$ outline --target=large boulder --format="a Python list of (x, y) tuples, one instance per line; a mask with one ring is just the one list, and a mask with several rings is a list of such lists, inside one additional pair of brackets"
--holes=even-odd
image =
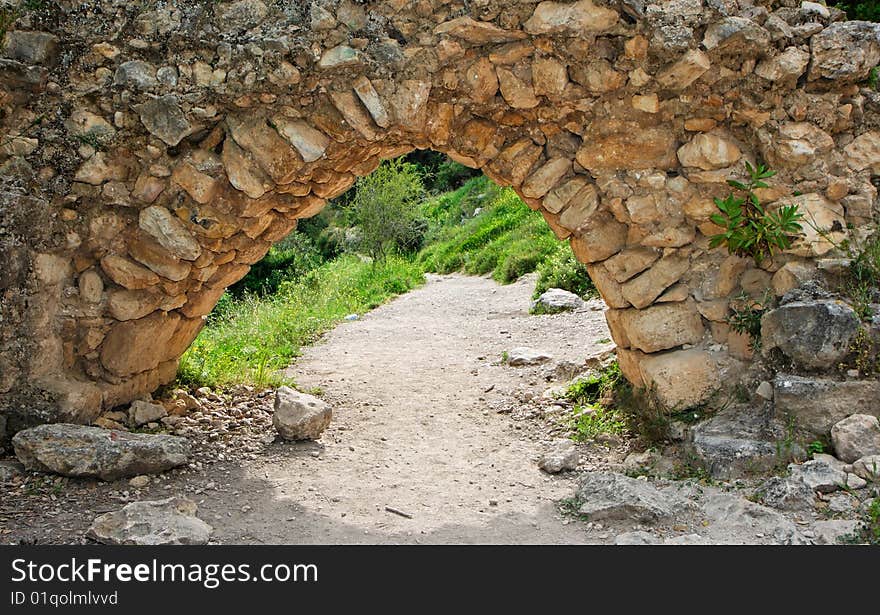
[(109, 480), (146, 474), (156, 474), (187, 463), (191, 447), (189, 441), (178, 436), (139, 434), (71, 424), (46, 424), (17, 432), (12, 441), (16, 456), (27, 469), (50, 472), (67, 476), (95, 478)]
[(773, 395), (776, 415), (793, 417), (798, 430), (822, 439), (829, 438), (832, 426), (854, 413), (879, 415), (880, 408), (876, 401), (880, 396), (880, 381), (869, 380), (836, 381), (823, 378), (815, 378), (778, 373), (773, 383)]
[(797, 512), (812, 512), (815, 502), (814, 491), (802, 480), (789, 477), (774, 476), (764, 483), (757, 492), (764, 504), (778, 510)]
[(197, 517), (197, 505), (189, 499), (181, 497), (173, 497), (162, 500), (135, 502), (126, 505), (122, 509), (104, 514), (95, 519), (87, 533), (90, 538), (104, 544), (119, 545), (202, 545), (207, 543), (213, 531), (212, 527)]
[(757, 470), (769, 470), (778, 463), (780, 453), (793, 453), (801, 451), (780, 451), (776, 443), (781, 439), (780, 426), (773, 422), (769, 412), (760, 406), (746, 408), (732, 407), (724, 410), (691, 428), (688, 446), (692, 451), (704, 464), (713, 477), (727, 479), (746, 475)]
[(854, 414), (835, 424), (831, 429), (831, 437), (835, 452), (838, 458), (848, 463), (852, 463), (864, 457), (871, 455), (880, 455), (880, 422), (876, 416), (861, 414)]
[(282, 438), (292, 440), (317, 440), (329, 424), (332, 418), (332, 409), (330, 405), (314, 396), (303, 393), (282, 385), (276, 392), (274, 408), (273, 425)]
[(847, 486), (847, 475), (842, 469), (824, 459), (814, 459), (801, 464), (789, 464), (791, 478), (805, 483), (811, 490), (823, 493), (830, 493)]
[(767, 313), (761, 320), (761, 337), (764, 353), (778, 349), (795, 362), (806, 369), (822, 369), (838, 364), (850, 351), (850, 345), (860, 326), (860, 321), (853, 309), (841, 301), (823, 299), (821, 300), (793, 301)]

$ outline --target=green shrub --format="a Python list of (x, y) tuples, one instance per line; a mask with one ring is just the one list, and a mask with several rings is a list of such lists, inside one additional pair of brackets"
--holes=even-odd
[(418, 168), (413, 164), (405, 162), (400, 158), (382, 163), (373, 173), (358, 179), (353, 196), (348, 207), (351, 221), (359, 230), (357, 248), (377, 261), (383, 260), (391, 252), (410, 253), (417, 251), (421, 246), (428, 226), (421, 216), (420, 205), (426, 194)]
[(286, 238), (272, 247), (264, 258), (253, 266), (246, 276), (229, 288), (229, 295), (240, 297), (247, 293), (262, 295), (274, 294), (282, 283), (299, 277), (321, 265), (323, 258), (311, 239), (304, 233), (295, 231)]
[(847, 0), (837, 1), (831, 4), (842, 10), (846, 11), (848, 19), (853, 20), (860, 20), (880, 22), (880, 5), (874, 0), (869, 1)]
[(560, 242), (549, 256), (538, 267), (538, 277), (534, 295), (535, 299), (550, 288), (560, 288), (576, 294), (585, 299), (597, 296), (597, 292), (587, 273), (586, 266), (575, 258), (568, 243)]
[(612, 435), (622, 435), (628, 432), (627, 420), (613, 404), (614, 392), (623, 380), (618, 364), (614, 362), (604, 369), (579, 378), (571, 383), (565, 393), (565, 398), (574, 403), (571, 424), (574, 439), (578, 441), (586, 441), (603, 434)]
[(775, 252), (788, 249), (791, 244), (792, 235), (801, 231), (802, 227), (799, 222), (803, 217), (796, 205), (784, 205), (773, 211), (764, 208), (753, 190), (770, 187), (763, 180), (774, 176), (777, 173), (760, 164), (754, 169), (747, 161), (746, 166), (750, 176), (747, 184), (734, 180), (728, 180), (728, 184), (738, 190), (745, 193), (745, 197), (737, 197), (733, 192), (724, 199), (715, 198), (714, 203), (721, 212), (711, 215), (711, 221), (725, 229), (724, 232), (714, 235), (710, 239), (710, 248), (726, 245), (730, 254), (752, 257), (758, 266), (766, 258), (772, 257)]
[[(462, 270), (471, 274), (491, 274), (498, 282), (509, 283), (526, 273), (532, 272), (557, 249), (559, 244), (540, 214), (529, 209), (512, 190), (499, 188), (483, 177), (468, 182), (458, 191), (432, 201), (424, 210), (432, 225), (429, 235), (435, 240), (420, 252), (418, 259), (428, 271), (443, 273)], [(479, 213), (469, 218), (465, 210), (479, 202)], [(454, 223), (458, 219), (464, 219), (463, 224)]]

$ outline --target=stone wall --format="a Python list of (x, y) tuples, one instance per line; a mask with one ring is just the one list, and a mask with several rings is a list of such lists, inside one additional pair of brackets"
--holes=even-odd
[(2, 155), (0, 412), (9, 432), (43, 420), (91, 421), (103, 409), (127, 402), (173, 379), (179, 356), (194, 339), (219, 296), (295, 226), (384, 160), (418, 148), (436, 149), (516, 190), (576, 252), (610, 307), (608, 316), (624, 373), (634, 384), (654, 386), (663, 402), (675, 408), (702, 402), (725, 381), (732, 381), (753, 360), (746, 341), (726, 324), (731, 301), (743, 292), (759, 297), (768, 287), (778, 296), (816, 274), (817, 264), (834, 246), (809, 227), (790, 251), (761, 265), (708, 247), (714, 198), (727, 195), (726, 179), (744, 176), (746, 162), (766, 161), (780, 172), (760, 197), (769, 207), (793, 202), (838, 239), (870, 227), (877, 211), (873, 175), (880, 173), (880, 97), (862, 84), (880, 60), (880, 25), (846, 21), (842, 12), (811, 3), (746, 0), (580, 0), (573, 2), (470, 0), (147, 2), (47, 2), (41, 9), (20, 8), (6, 34), (0, 68)]

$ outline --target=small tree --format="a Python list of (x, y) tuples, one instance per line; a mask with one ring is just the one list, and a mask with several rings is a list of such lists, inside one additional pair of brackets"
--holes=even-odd
[(369, 175), (359, 179), (356, 184), (355, 195), (349, 205), (352, 221), (360, 228), (359, 249), (377, 261), (381, 261), (393, 250), (409, 252), (419, 249), (424, 233), (425, 225), (420, 213), (419, 206), (426, 194), (417, 166), (398, 159), (385, 162)]

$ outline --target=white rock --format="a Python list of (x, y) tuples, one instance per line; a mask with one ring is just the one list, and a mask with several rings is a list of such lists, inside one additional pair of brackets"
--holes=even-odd
[(864, 414), (854, 414), (837, 423), (832, 427), (831, 432), (832, 441), (837, 457), (848, 463), (852, 463), (863, 457), (871, 455), (880, 455), (880, 422), (876, 416)]
[(578, 452), (574, 443), (568, 440), (560, 440), (554, 444), (548, 452), (543, 455), (539, 461), (539, 467), (547, 473), (554, 474), (567, 470), (575, 470), (578, 464), (579, 458)]
[(198, 545), (207, 543), (214, 529), (196, 516), (198, 506), (190, 500), (180, 497), (172, 497), (164, 500), (136, 502), (128, 504), (118, 511), (107, 513), (95, 519), (88, 531), (87, 536), (101, 543), (116, 545)]
[(291, 388), (283, 386), (276, 391), (273, 420), (273, 426), (283, 438), (293, 440), (317, 440), (330, 423), (332, 416), (332, 409), (330, 405), (314, 396), (302, 393)]
[(518, 347), (511, 350), (508, 354), (508, 365), (515, 366), (536, 365), (547, 361), (553, 358), (549, 353), (532, 349), (527, 347)]

